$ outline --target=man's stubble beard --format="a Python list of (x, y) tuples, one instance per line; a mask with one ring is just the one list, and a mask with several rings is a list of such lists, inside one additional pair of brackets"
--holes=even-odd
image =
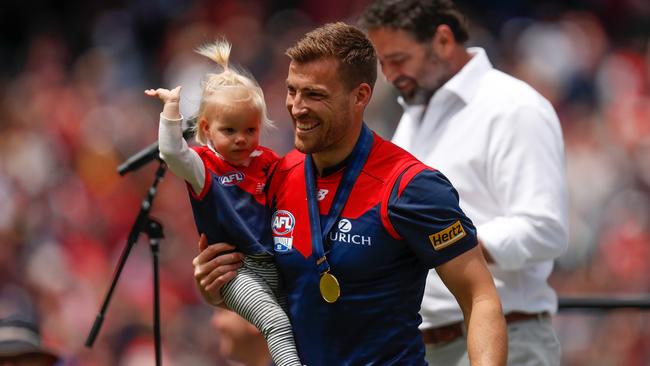
[[(434, 53), (432, 48), (428, 47), (426, 52), (427, 64), (432, 66), (427, 68), (415, 79), (416, 85), (416, 89), (410, 96), (402, 95), (405, 102), (410, 105), (428, 105), (430, 98), (454, 75), (448, 75), (446, 71), (449, 67)], [(430, 83), (430, 85), (424, 85), (417, 81), (428, 80), (427, 76), (435, 75), (436, 71), (441, 74)]]

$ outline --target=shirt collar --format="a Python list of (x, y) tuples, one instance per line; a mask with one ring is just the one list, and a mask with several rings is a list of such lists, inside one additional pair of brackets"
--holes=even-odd
[(318, 176), (323, 178), (331, 175), (345, 168), (351, 159), (351, 154), (350, 154), (342, 161), (332, 166), (324, 168), (322, 174)]
[(478, 88), (478, 80), (493, 67), (488, 58), (484, 49), (479, 47), (474, 47), (466, 49), (472, 58), (463, 66), (464, 67), (440, 88), (455, 94), (461, 98), (465, 103), (469, 103), (475, 94)]
[[(252, 158), (259, 156), (264, 152), (258, 149), (254, 149), (249, 156), (249, 160), (248, 158), (243, 164), (240, 165), (247, 167), (250, 165)], [(217, 157), (226, 162), (228, 162), (213, 146), (210, 140), (209, 142), (208, 140), (207, 145), (208, 149), (214, 153)]]

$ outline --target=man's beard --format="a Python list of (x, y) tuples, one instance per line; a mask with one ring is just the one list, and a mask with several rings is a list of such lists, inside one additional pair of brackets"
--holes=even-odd
[[(400, 76), (393, 82), (393, 86), (400, 92), (400, 94), (406, 103), (410, 105), (424, 105), (428, 104), (428, 101), (435, 91), (422, 87), (415, 79), (407, 76)], [(396, 86), (405, 82), (414, 86), (414, 88), (406, 92)]]
[(410, 96), (402, 95), (405, 102), (409, 105), (427, 105), (430, 99), (434, 95), (435, 90), (426, 89), (418, 86), (414, 92)]
[[(430, 79), (430, 75), (436, 75), (435, 69), (440, 69), (445, 67), (445, 64), (441, 62), (440, 58), (435, 55), (431, 46), (427, 46), (426, 51), (426, 62), (430, 67), (420, 71), (419, 75), (415, 78), (404, 77), (412, 80), (415, 88), (410, 95), (401, 94), (404, 100), (408, 105), (428, 105), (429, 101), (434, 94), (450, 77), (444, 78), (438, 76), (435, 80)], [(426, 84), (424, 87), (422, 83)]]

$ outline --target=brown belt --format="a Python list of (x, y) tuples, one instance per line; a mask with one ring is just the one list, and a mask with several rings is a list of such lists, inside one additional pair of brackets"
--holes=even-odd
[[(421, 331), (424, 343), (428, 345), (433, 345), (451, 342), (464, 335), (465, 333), (463, 322), (455, 323), (435, 328), (423, 329)], [(512, 312), (505, 315), (505, 319), (507, 324), (528, 320), (548, 318), (551, 315), (547, 312), (535, 313)]]

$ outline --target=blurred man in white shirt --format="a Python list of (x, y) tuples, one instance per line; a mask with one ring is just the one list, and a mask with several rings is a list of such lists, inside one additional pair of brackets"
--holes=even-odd
[[(493, 68), (483, 48), (464, 48), (468, 35), (464, 17), (449, 0), (379, 0), (364, 11), (360, 22), (376, 49), (384, 75), (401, 93), (399, 100), (404, 112), (392, 141), (409, 151), (425, 163), (439, 170), (449, 178), (459, 192), (461, 207), (476, 225), (480, 244), (488, 262), (501, 298), (509, 335), (508, 365), (560, 365), (560, 345), (550, 323), (550, 316), (557, 311), (557, 295), (547, 282), (555, 259), (566, 250), (568, 238), (567, 200), (564, 147), (559, 120), (551, 104), (529, 85)], [(421, 310), (423, 338), (426, 344), (427, 360), (431, 365), (469, 365), (462, 324), (463, 316), (456, 302), (434, 271), (430, 271)]]

